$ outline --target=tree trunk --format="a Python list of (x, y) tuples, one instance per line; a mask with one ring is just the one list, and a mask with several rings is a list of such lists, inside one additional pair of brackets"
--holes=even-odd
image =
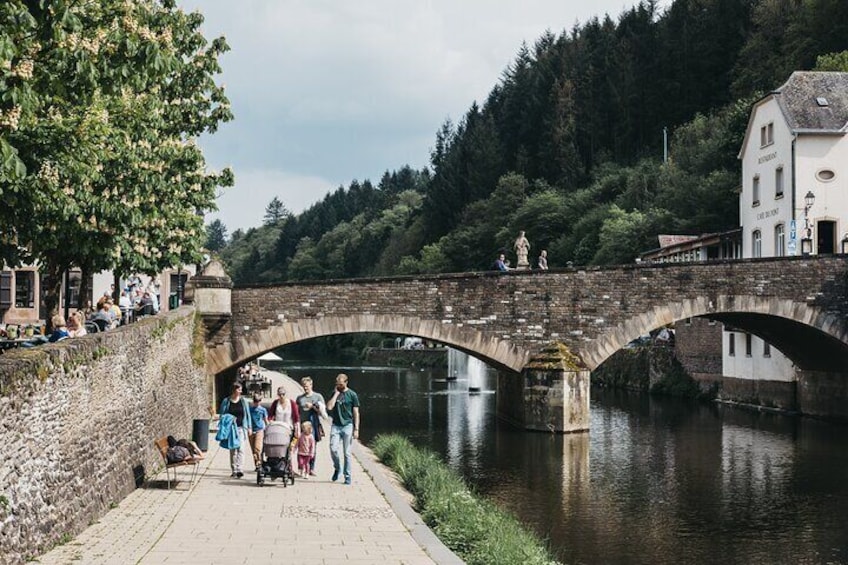
[(120, 301), (121, 287), (121, 278), (118, 272), (116, 270), (113, 274), (113, 293), (112, 297), (114, 302), (114, 304), (118, 305)]
[(44, 305), (47, 312), (46, 321), (48, 335), (52, 331), (53, 327), (52, 319), (59, 313), (60, 298), (62, 286), (62, 279), (63, 269), (58, 265), (47, 262), (44, 267), (44, 275), (41, 279), (42, 283), (46, 285), (44, 289)]
[(90, 306), (94, 307), (91, 303), (92, 290), (90, 282), (91, 275), (88, 268), (83, 267), (81, 270), (81, 280), (77, 308), (83, 310), (88, 317), (92, 312)]

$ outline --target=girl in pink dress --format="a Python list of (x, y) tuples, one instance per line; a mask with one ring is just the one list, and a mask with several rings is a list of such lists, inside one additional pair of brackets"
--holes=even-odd
[(316, 445), (311, 422), (307, 420), (301, 423), (302, 432), (297, 442), (298, 468), (300, 476), (304, 479), (308, 479), (311, 466), (311, 461), (315, 456), (315, 451)]

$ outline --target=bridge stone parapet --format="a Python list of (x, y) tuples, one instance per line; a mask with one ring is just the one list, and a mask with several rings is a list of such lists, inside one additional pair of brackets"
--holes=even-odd
[(0, 356), (0, 499), (0, 564), (23, 563), (90, 525), (161, 467), (161, 457), (152, 444), (156, 438), (168, 435), (190, 437), (193, 418), (209, 418), (210, 391), (203, 365), (203, 344), (196, 342), (194, 309), (185, 307), (105, 333), (92, 334), (30, 349), (14, 350)]
[[(587, 368), (593, 369), (628, 342), (649, 331), (682, 319), (699, 316), (723, 319), (743, 329), (750, 326), (788, 345), (802, 328), (829, 339), (817, 348), (844, 353), (848, 342), (848, 258), (842, 256), (802, 258), (760, 259), (684, 264), (657, 264), (539, 272), (479, 273), (299, 283), (234, 288), (232, 296), (232, 330), (229, 343), (219, 345), (212, 367), (219, 371), (275, 347), (318, 336), (356, 332), (382, 332), (425, 337), (457, 347), (503, 368), (520, 371), (530, 357), (551, 342), (560, 342), (579, 355)], [(814, 368), (822, 361), (798, 349), (795, 354), (801, 364)]]

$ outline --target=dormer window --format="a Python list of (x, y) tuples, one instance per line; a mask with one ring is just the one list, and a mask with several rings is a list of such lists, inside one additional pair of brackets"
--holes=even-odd
[(773, 122), (768, 123), (768, 124), (761, 127), (761, 147), (765, 147), (774, 143), (774, 133)]

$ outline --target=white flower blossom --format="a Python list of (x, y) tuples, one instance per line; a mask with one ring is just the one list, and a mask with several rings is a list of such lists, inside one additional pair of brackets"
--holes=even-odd
[(32, 78), (34, 65), (33, 61), (28, 59), (24, 59), (19, 62), (17, 66), (13, 69), (12, 74), (22, 79), (27, 80)]
[(18, 128), (22, 110), (20, 106), (13, 106), (10, 110), (4, 111), (0, 110), (0, 127), (6, 127), (15, 132)]

